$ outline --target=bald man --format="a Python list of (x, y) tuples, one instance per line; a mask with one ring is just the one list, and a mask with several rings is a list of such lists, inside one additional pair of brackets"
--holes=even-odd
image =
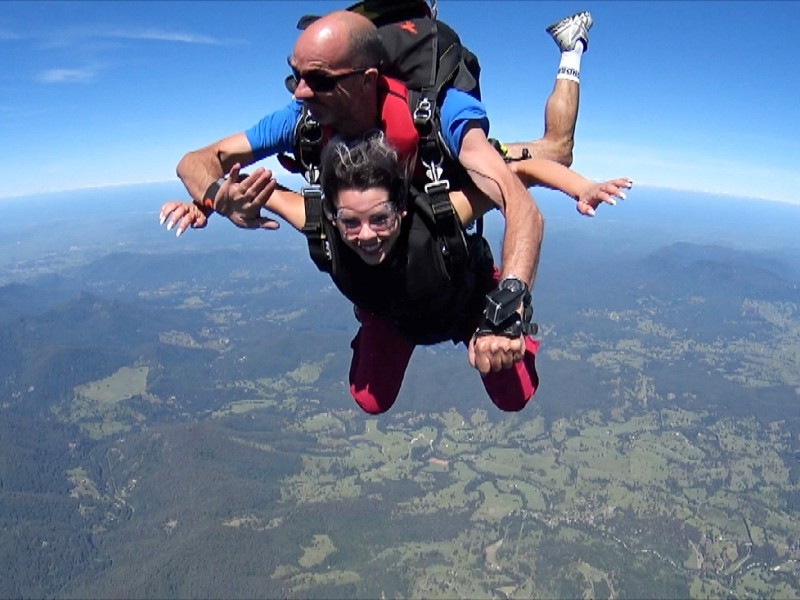
[[(300, 34), (289, 60), (296, 82), (293, 101), (287, 106), (265, 117), (255, 126), (185, 155), (176, 171), (195, 202), (211, 207), (242, 227), (274, 228), (278, 225), (266, 217), (257, 216), (275, 186), (271, 171), (259, 167), (239, 182), (239, 168), (274, 154), (294, 151), (295, 128), (304, 103), (321, 124), (346, 137), (356, 137), (376, 128), (384, 129), (390, 141), (397, 139), (404, 144), (403, 131), (411, 119), (409, 107), (398, 101), (399, 83), (380, 74), (378, 68), (384, 50), (374, 24), (365, 17), (349, 11), (336, 11), (317, 20)], [(441, 117), (443, 136), (451, 151), (469, 175), (472, 184), (489, 199), (485, 208), (498, 207), (506, 219), (503, 248), (502, 276), (511, 276), (531, 284), (535, 275), (542, 235), (543, 221), (535, 202), (487, 139), (488, 120), (483, 105), (460, 90), (448, 90)], [(401, 135), (393, 135), (390, 129), (400, 130)], [(173, 212), (173, 222), (182, 216)], [(231, 176), (224, 180), (220, 179), (226, 172)]]
[[(374, 93), (366, 89), (375, 79), (383, 52), (374, 25), (362, 16), (349, 11), (337, 11), (313, 23), (298, 38), (291, 60), (295, 78), (294, 100), (286, 107), (268, 115), (251, 128), (186, 154), (177, 166), (177, 173), (195, 202), (224, 214), (239, 227), (275, 228), (277, 223), (256, 213), (275, 185), (269, 171), (259, 168), (243, 181), (238, 180), (239, 169), (271, 155), (294, 152), (296, 127), (303, 102), (318, 121), (347, 136), (355, 136), (380, 125)], [(506, 145), (504, 149), (510, 159), (525, 156), (553, 160), (570, 167), (578, 108), (580, 59), (588, 44), (588, 31), (592, 26), (591, 14), (584, 12), (563, 19), (546, 29), (563, 53), (553, 90), (545, 105), (545, 131), (542, 139)], [(478, 157), (487, 150), (480, 141), (462, 145), (469, 124), (488, 132), (488, 121), (484, 107), (467, 94), (458, 90), (448, 90), (444, 99), (441, 116), (442, 134), (452, 156), (457, 156), (462, 164), (474, 162), (475, 148), (479, 148)], [(526, 161), (517, 160), (509, 164), (526, 188), (538, 184)], [(507, 185), (483, 181), (479, 188), (491, 187), (494, 204)], [(579, 213), (592, 214), (591, 208), (578, 203)], [(235, 175), (225, 180), (224, 174)]]

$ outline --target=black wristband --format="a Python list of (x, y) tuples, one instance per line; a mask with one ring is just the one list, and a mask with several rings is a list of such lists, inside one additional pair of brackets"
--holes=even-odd
[(522, 335), (535, 336), (538, 332), (538, 324), (530, 321), (530, 316), (522, 317), (517, 312), (499, 325), (496, 325), (484, 317), (481, 323), (476, 330), (474, 336), (479, 337), (493, 335), (511, 338), (516, 338)]
[(207, 209), (214, 210), (214, 205), (215, 199), (221, 187), (225, 183), (225, 178), (223, 177), (209, 185), (203, 196), (202, 202), (202, 206)]

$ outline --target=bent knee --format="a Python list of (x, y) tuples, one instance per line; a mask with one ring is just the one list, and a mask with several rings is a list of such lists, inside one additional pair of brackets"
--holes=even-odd
[(526, 407), (528, 402), (530, 398), (524, 400), (511, 402), (506, 401), (501, 403), (492, 399), (495, 406), (499, 409), (504, 412), (518, 412), (522, 410)]
[(363, 412), (374, 415), (385, 413), (392, 407), (396, 399), (396, 395), (391, 397), (387, 396), (378, 396), (367, 390), (361, 390), (357, 391), (351, 387), (351, 395)]

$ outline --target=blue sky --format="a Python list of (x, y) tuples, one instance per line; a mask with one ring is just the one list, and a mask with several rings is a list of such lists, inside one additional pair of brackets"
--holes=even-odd
[[(439, 15), (460, 33), (464, 42), (480, 57), (483, 69), (482, 86), (495, 137), (512, 140), (540, 137), (544, 103), (552, 85), (560, 54), (543, 28), (565, 14), (590, 9), (596, 21), (582, 66), (582, 93), (574, 168), (595, 180), (627, 175), (639, 184), (722, 193), (800, 203), (800, 109), (800, 68), (795, 47), (800, 26), (800, 2), (523, 2), (439, 0)], [(289, 2), (0, 2), (0, 160), (0, 198), (67, 189), (174, 179), (174, 167), (184, 152), (248, 127), (289, 99), (283, 83), (298, 16), (346, 7), (350, 2), (293, 1)]]

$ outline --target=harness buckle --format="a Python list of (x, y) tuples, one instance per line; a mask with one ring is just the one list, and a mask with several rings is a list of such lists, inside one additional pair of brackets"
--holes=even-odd
[(301, 189), (301, 193), (304, 199), (313, 200), (322, 200), (322, 191), (321, 186), (317, 184), (314, 184), (309, 186), (305, 186)]
[[(313, 183), (319, 181), (320, 175), (320, 167), (316, 165), (304, 165), (306, 168), (303, 173), (303, 177), (309, 182)], [(321, 192), (320, 195), (321, 198)]]
[(427, 97), (422, 97), (419, 101), (413, 113), (413, 119), (416, 126), (430, 124), (433, 114), (433, 105)]
[(298, 143), (296, 149), (296, 158), (302, 167), (302, 172), (304, 177), (309, 183), (314, 184), (319, 183), (320, 173), (320, 161), (321, 149), (323, 138), (323, 131), (321, 126), (313, 117), (307, 110), (298, 125), (297, 134)]
[[(448, 192), (450, 189), (450, 185), (449, 180), (445, 179), (440, 180), (438, 177), (435, 180), (425, 184), (424, 189), (425, 193), (429, 195)], [(434, 165), (439, 172), (441, 175), (441, 169), (438, 165)], [(426, 167), (429, 165), (424, 163)]]
[(321, 186), (315, 184), (301, 188), (301, 193), (303, 197), (306, 214), (306, 221), (301, 231), (308, 236), (317, 239), (324, 239), (324, 235), (322, 231), (321, 222), (322, 216), (321, 212), (322, 206), (322, 191)]

